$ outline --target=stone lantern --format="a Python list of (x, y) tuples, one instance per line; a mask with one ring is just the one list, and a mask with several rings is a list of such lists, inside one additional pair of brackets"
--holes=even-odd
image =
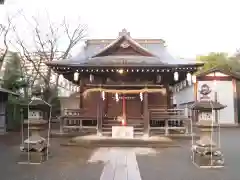
[(217, 112), (222, 109), (226, 107), (215, 100), (215, 101), (210, 100), (207, 95), (210, 93), (210, 90), (203, 86), (199, 93), (203, 96), (200, 99), (200, 101), (196, 101), (191, 107), (191, 109), (195, 111), (197, 115), (197, 122), (196, 126), (197, 126), (200, 132), (200, 139), (196, 141), (192, 148), (193, 153), (192, 157), (193, 163), (201, 167), (207, 167), (211, 168), (218, 167), (223, 167), (224, 163), (223, 155), (222, 154), (219, 147), (218, 148), (218, 143), (215, 143), (213, 134), (218, 134), (216, 133), (217, 127), (219, 127), (218, 123), (218, 119)]
[(25, 156), (27, 155), (28, 162), (37, 162), (41, 163), (41, 162), (46, 160), (47, 155), (48, 151), (48, 144), (47, 140), (40, 135), (40, 132), (47, 129), (48, 119), (47, 121), (44, 115), (46, 115), (44, 113), (50, 110), (51, 106), (41, 99), (34, 96), (28, 106), (28, 119), (24, 120), (23, 125), (28, 128), (27, 129), (28, 133), (27, 138), (20, 147), (21, 150)]

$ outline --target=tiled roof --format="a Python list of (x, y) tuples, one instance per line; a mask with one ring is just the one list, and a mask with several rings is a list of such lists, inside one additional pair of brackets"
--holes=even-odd
[(220, 102), (212, 101), (198, 101), (194, 103), (190, 108), (190, 109), (197, 110), (213, 110), (211, 109), (217, 110), (224, 109), (226, 106), (219, 103)]
[[(106, 61), (110, 61), (108, 63), (118, 63), (114, 60), (118, 59), (122, 59), (127, 57), (128, 56), (123, 56), (115, 57), (111, 56), (111, 58), (106, 56), (105, 56), (103, 61), (103, 58), (99, 58), (99, 62), (98, 63), (96, 58), (95, 60), (94, 58), (103, 52), (107, 50), (107, 48), (110, 48), (122, 38), (124, 37), (126, 39), (130, 41), (139, 49), (155, 56), (154, 58), (149, 58), (146, 56), (144, 57), (140, 55), (135, 57), (129, 57), (128, 55), (129, 60), (126, 59), (128, 65), (129, 64), (142, 64), (143, 61), (145, 65), (146, 64), (153, 64), (153, 62), (160, 65), (163, 64), (175, 65), (180, 64), (184, 65), (187, 64), (191, 65), (196, 64), (196, 62), (183, 59), (174, 58), (167, 50), (164, 44), (165, 43), (163, 40), (159, 39), (136, 39), (138, 40), (132, 39), (129, 35), (129, 33), (125, 32), (127, 33), (122, 33), (118, 38), (112, 41), (112, 39), (92, 40), (90, 40), (86, 41), (86, 45), (83, 51), (81, 52), (76, 56), (67, 61), (68, 60), (58, 61), (52, 61), (51, 64), (56, 64), (66, 65), (66, 63), (73, 64), (85, 65), (89, 64), (93, 64), (94, 61), (99, 64), (100, 62), (103, 63), (107, 63)], [(142, 59), (145, 58), (145, 61)], [(135, 61), (134, 63), (132, 62)]]

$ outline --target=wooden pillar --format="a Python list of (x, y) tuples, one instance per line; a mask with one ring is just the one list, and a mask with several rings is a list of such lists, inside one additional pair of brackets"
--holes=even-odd
[(141, 105), (141, 108), (140, 111), (142, 117), (144, 114), (144, 102), (142, 101), (140, 101)]
[[(103, 105), (103, 117), (105, 117), (105, 116), (108, 112), (108, 95), (105, 91), (105, 99)], [(107, 80), (106, 78), (105, 78), (101, 80), (102, 84), (106, 84)]]
[(105, 97), (104, 106), (104, 112), (103, 110), (104, 114), (104, 118), (105, 116), (106, 114), (107, 116), (108, 110), (108, 102), (109, 98), (108, 100), (108, 95), (109, 94), (105, 93)]
[(147, 137), (149, 136), (149, 118), (148, 103), (148, 94), (146, 91), (143, 95), (143, 101), (144, 105), (143, 109), (144, 119), (144, 136), (148, 136)]
[(98, 106), (97, 109), (98, 107), (97, 114), (97, 134), (101, 136), (102, 134), (102, 126), (103, 116), (104, 110), (103, 112), (104, 105), (103, 98), (102, 100), (101, 92), (97, 93), (99, 94), (98, 103), (97, 101)]
[(122, 114), (124, 121), (122, 124), (122, 125), (126, 125), (126, 99), (124, 93), (122, 96)]
[(172, 108), (170, 107), (171, 105), (171, 93), (169, 87), (169, 85), (164, 86), (166, 87), (167, 101), (167, 109)]
[(79, 88), (80, 86), (79, 96), (80, 94), (79, 104), (79, 108), (82, 109), (83, 109), (84, 105), (83, 107), (83, 95), (84, 87), (83, 80), (80, 79)]
[[(218, 116), (218, 110), (215, 110), (215, 123), (219, 123)], [(214, 95), (214, 101), (217, 102), (217, 92), (215, 90)]]
[(233, 93), (234, 110), (234, 118), (235, 124), (238, 124), (239, 122), (238, 118), (239, 120), (238, 105), (238, 88), (237, 84), (238, 86), (236, 79), (232, 79)]

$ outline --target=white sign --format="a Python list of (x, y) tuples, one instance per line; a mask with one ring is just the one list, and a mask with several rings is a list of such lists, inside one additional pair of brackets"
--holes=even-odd
[(112, 129), (112, 137), (115, 138), (133, 138), (134, 136), (134, 130), (132, 126), (113, 126)]

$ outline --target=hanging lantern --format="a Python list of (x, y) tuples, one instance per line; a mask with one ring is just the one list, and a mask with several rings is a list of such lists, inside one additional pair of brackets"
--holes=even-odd
[(179, 77), (179, 73), (178, 72), (174, 72), (174, 80), (177, 81), (178, 81)]
[(157, 83), (160, 83), (161, 81), (161, 76), (159, 75), (157, 75)]
[(78, 81), (79, 77), (79, 73), (77, 72), (75, 72), (74, 75), (74, 81)]
[(196, 76), (194, 74), (192, 77), (192, 82), (195, 84), (197, 80), (196, 81)]
[(93, 82), (94, 78), (94, 77), (91, 73), (89, 77), (90, 82)]
[(190, 85), (192, 81), (192, 75), (190, 73), (186, 73), (188, 74), (185, 76), (187, 76), (187, 80)]
[(117, 92), (115, 95), (116, 102), (120, 101), (119, 100), (119, 97)]
[(141, 91), (140, 96), (140, 100), (143, 101), (143, 93)]
[(63, 75), (61, 73), (59, 76), (59, 80), (63, 80)]
[(59, 82), (59, 84), (62, 88), (64, 85), (63, 86), (64, 79), (62, 74), (60, 75), (59, 76), (59, 80), (58, 78)]
[(103, 91), (102, 90), (101, 95), (103, 100), (105, 100), (105, 92)]

